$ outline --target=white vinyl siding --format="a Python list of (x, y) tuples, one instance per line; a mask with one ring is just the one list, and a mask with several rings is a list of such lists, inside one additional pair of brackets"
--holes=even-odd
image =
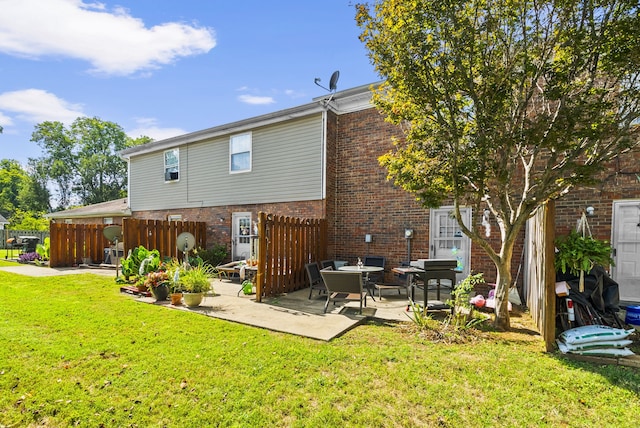
[(322, 116), (320, 112), (313, 115), (251, 130), (252, 160), (251, 171), (243, 174), (229, 174), (230, 144), (230, 134), (209, 140), (180, 146), (180, 157), (179, 161), (180, 181), (171, 186), (161, 186), (156, 173), (163, 166), (163, 152), (151, 153), (132, 157), (130, 164), (131, 179), (129, 185), (132, 211), (196, 207), (285, 202), (323, 199), (323, 147)]

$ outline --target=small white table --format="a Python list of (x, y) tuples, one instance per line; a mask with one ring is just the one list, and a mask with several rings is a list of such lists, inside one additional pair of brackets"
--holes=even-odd
[(361, 272), (365, 276), (365, 280), (368, 292), (373, 301), (375, 301), (373, 294), (369, 285), (368, 280), (369, 273), (380, 272), (384, 271), (384, 267), (374, 266), (366, 266), (349, 265), (345, 266), (338, 267), (338, 270), (343, 271), (357, 272)]

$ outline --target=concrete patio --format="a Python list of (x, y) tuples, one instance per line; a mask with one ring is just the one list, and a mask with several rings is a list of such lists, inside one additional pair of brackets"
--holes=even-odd
[[(404, 291), (399, 295), (397, 290), (384, 290), (381, 299), (375, 294), (375, 302), (369, 296), (362, 315), (358, 314), (358, 302), (341, 303), (329, 306), (327, 313), (323, 313), (326, 296), (315, 291), (309, 300), (309, 288), (271, 298), (266, 298), (260, 303), (256, 302), (255, 295), (238, 294), (241, 285), (237, 282), (226, 280), (212, 280), (214, 292), (206, 296), (200, 307), (192, 308), (171, 305), (169, 301), (155, 302), (153, 298), (148, 297), (130, 296), (142, 303), (158, 305), (170, 309), (188, 311), (216, 318), (270, 330), (328, 341), (355, 327), (369, 318), (392, 322), (411, 322), (407, 310), (408, 300)], [(0, 270), (30, 276), (45, 276), (79, 274), (88, 273), (115, 277), (115, 271), (111, 269), (98, 269), (82, 267), (74, 268), (49, 268), (26, 264), (17, 264), (10, 267), (0, 267)], [(435, 300), (435, 290), (429, 293), (429, 303), (442, 303)], [(422, 291), (418, 290), (415, 297), (417, 302), (421, 302), (423, 298)], [(440, 299), (445, 300), (450, 296), (444, 289)]]

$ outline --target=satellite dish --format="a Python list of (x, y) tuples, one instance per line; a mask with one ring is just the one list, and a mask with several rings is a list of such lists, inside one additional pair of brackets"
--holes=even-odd
[(110, 225), (112, 226), (108, 226), (103, 229), (103, 234), (106, 239), (112, 242), (116, 242), (122, 239), (122, 231), (121, 226), (115, 225)]
[(187, 232), (183, 232), (178, 235), (176, 244), (179, 251), (183, 251), (183, 262), (185, 266), (188, 266), (188, 257), (187, 255), (189, 251), (195, 247), (195, 238), (192, 233)]
[(336, 91), (337, 87), (337, 83), (339, 78), (340, 73), (337, 69), (331, 76), (329, 86), (330, 91)]
[(335, 71), (331, 76), (330, 79), (329, 88), (327, 88), (321, 85), (320, 84), (321, 79), (320, 78), (316, 78), (314, 79), (314, 83), (318, 86), (326, 90), (331, 92), (335, 92), (337, 88), (337, 83), (340, 74), (339, 71)]
[(188, 232), (183, 232), (177, 236), (177, 248), (181, 251), (185, 252), (185, 253), (189, 251), (195, 247), (195, 239), (194, 235)]

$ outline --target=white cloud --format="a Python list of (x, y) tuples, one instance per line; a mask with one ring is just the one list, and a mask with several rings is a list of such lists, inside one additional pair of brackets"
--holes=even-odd
[[(28, 89), (24, 90), (5, 92), (0, 94), (0, 111), (13, 113), (14, 117), (27, 122), (34, 123), (40, 123), (44, 121), (58, 121), (68, 124), (72, 123), (76, 118), (86, 115), (82, 112), (82, 105), (70, 103), (45, 90), (37, 89)], [(10, 116), (5, 124), (10, 126), (13, 122)], [(3, 120), (1, 115), (0, 120)]]
[(275, 103), (274, 98), (267, 96), (256, 96), (244, 94), (238, 97), (239, 100), (244, 103), (254, 105), (265, 105)]
[(11, 126), (13, 125), (13, 121), (12, 118), (4, 114), (0, 111), (0, 126), (4, 127)]
[(158, 126), (158, 121), (154, 118), (136, 118), (137, 127), (126, 132), (130, 137), (135, 138), (142, 136), (147, 136), (152, 138), (157, 141), (188, 133), (184, 130), (179, 128), (162, 128)]
[(130, 15), (128, 11), (120, 7), (108, 12), (101, 3), (85, 3), (81, 0), (2, 0), (0, 18), (0, 52), (12, 55), (37, 59), (46, 56), (58, 56), (74, 58), (89, 62), (92, 66), (91, 72), (118, 75), (128, 75), (157, 68), (173, 62), (180, 57), (206, 53), (216, 45), (215, 35), (212, 29), (176, 22), (169, 22), (147, 28), (143, 21)]

